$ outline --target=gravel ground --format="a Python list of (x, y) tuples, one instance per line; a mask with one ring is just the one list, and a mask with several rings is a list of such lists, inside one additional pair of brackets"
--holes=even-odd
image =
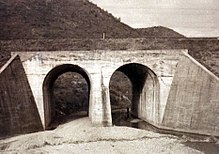
[(188, 154), (190, 153), (197, 154), (202, 152), (184, 145), (186, 140), (172, 135), (160, 134), (144, 130), (136, 129), (128, 127), (92, 127), (90, 122), (88, 118), (82, 118), (59, 126), (59, 127), (54, 130), (22, 135), (2, 140), (0, 140), (0, 153), (29, 153), (58, 153), (93, 154), (91, 153), (99, 154), (108, 154), (116, 153), (121, 154), (123, 153), (128, 154), (157, 153), (169, 153)]

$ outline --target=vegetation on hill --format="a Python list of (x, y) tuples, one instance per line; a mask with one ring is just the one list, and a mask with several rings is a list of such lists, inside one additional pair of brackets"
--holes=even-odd
[(104, 33), (106, 38), (130, 38), (153, 37), (173, 37), (180, 38), (184, 37), (184, 36), (170, 29), (161, 26), (155, 27), (146, 28), (138, 29), (134, 29), (123, 23), (117, 18), (116, 18), (106, 11), (105, 11), (87, 0), (9, 0), (2, 0), (0, 3), (0, 39), (3, 40), (26, 39), (56, 39), (69, 38), (82, 39), (89, 38), (91, 39), (102, 38)]
[(9, 0), (4, 0), (0, 2), (0, 39), (27, 39), (46, 38), (50, 39), (63, 38), (102, 38), (104, 32), (107, 38), (120, 38), (135, 37), (139, 37), (137, 32), (130, 27), (120, 22), (119, 20), (100, 8), (86, 0)]

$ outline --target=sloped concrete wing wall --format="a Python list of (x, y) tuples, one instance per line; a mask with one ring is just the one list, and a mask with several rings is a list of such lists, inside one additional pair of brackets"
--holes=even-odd
[(201, 134), (205, 134), (219, 136), (219, 79), (191, 57), (185, 53), (181, 58), (181, 60), (178, 64), (174, 77), (170, 92), (168, 99), (163, 121), (163, 126), (173, 129), (188, 132), (196, 133)]
[(21, 134), (38, 131), (43, 130), (43, 128), (37, 108), (30, 87), (25, 73), (21, 62), (19, 56), (15, 55), (0, 69), (0, 137), (12, 136), (14, 135)]

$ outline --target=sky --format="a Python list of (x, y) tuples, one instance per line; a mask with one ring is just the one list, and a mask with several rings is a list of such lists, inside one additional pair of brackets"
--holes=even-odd
[(219, 37), (219, 0), (88, 0), (95, 4), (96, 4), (103, 9), (111, 13), (116, 17), (121, 18), (121, 21), (134, 28), (143, 28), (155, 26), (164, 26), (173, 29), (178, 32), (188, 37)]

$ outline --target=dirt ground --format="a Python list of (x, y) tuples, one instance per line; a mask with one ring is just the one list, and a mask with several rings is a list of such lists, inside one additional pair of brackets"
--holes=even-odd
[(13, 153), (19, 153), (23, 154), (36, 153), (50, 153), (55, 154), (55, 153), (94, 154), (113, 154), (111, 153), (120, 154), (133, 154), (133, 153), (137, 154), (152, 153), (156, 154), (160, 153), (167, 154), (171, 153), (184, 154), (195, 154), (204, 153), (194, 148), (189, 147), (184, 144), (189, 139), (185, 138), (180, 138), (172, 135), (160, 134), (145, 130), (143, 130), (127, 127), (92, 127), (90, 122), (88, 118), (80, 118), (82, 119), (75, 120), (59, 126), (54, 130), (35, 133), (17, 136), (2, 140), (0, 140), (0, 153), (6, 153), (4, 154)]

